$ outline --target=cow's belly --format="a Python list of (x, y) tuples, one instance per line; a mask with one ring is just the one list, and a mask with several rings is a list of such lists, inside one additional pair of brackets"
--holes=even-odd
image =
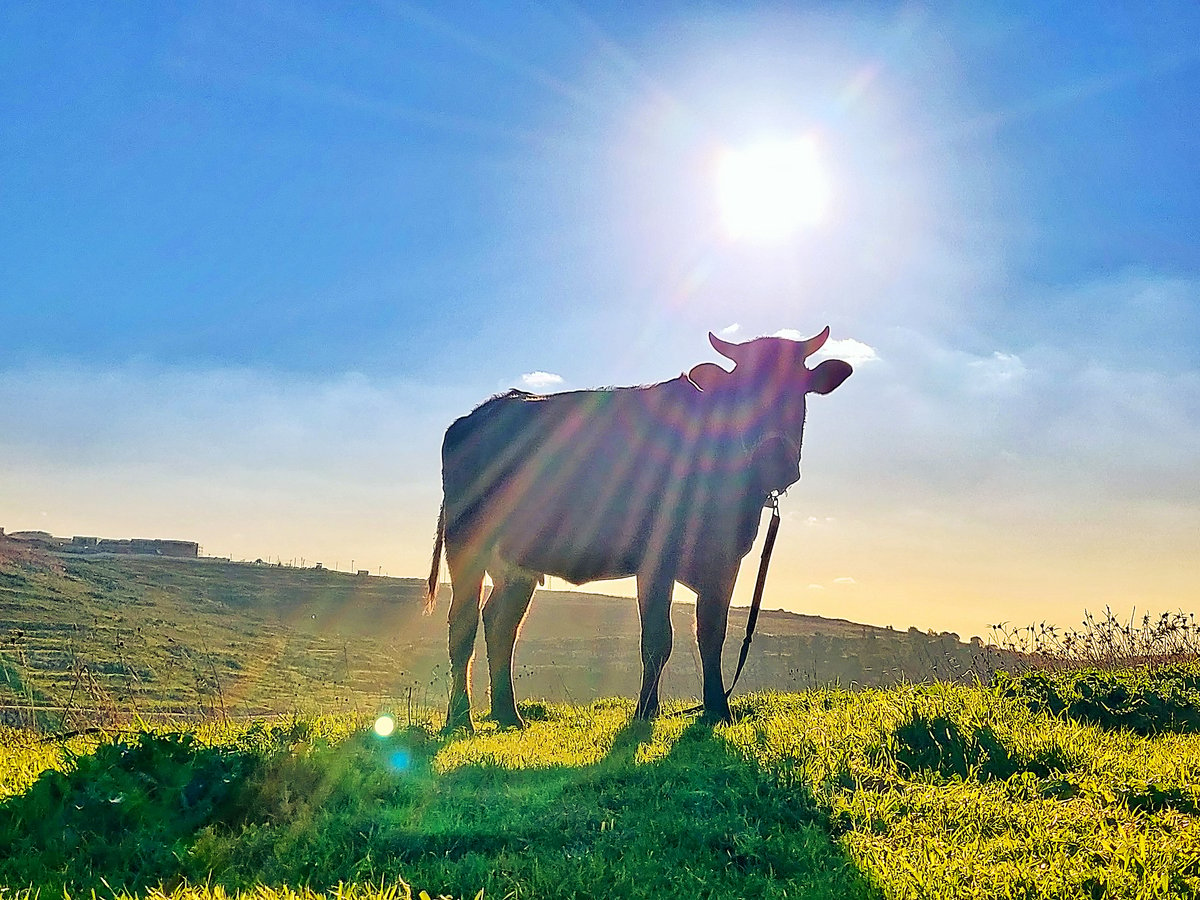
[(581, 527), (568, 527), (568, 523), (559, 523), (559, 527), (539, 527), (530, 520), (526, 527), (516, 530), (508, 529), (496, 545), (495, 554), (505, 561), (525, 569), (563, 578), (575, 584), (602, 579), (624, 577), (636, 574), (643, 559), (646, 541), (635, 532), (624, 533), (616, 529), (600, 529)]
[(500, 553), (506, 562), (512, 562), (525, 569), (561, 578), (576, 585), (580, 585), (595, 581), (632, 576), (636, 574), (638, 569), (638, 562), (628, 558), (622, 559), (609, 556), (591, 555), (584, 554), (575, 556), (570, 559), (556, 558), (540, 558), (538, 554), (527, 555), (519, 560), (512, 560)]
[(690, 584), (711, 574), (713, 568), (735, 567), (749, 550), (757, 532), (760, 513), (757, 503), (748, 508), (743, 504), (712, 502), (660, 518), (654, 514), (660, 510), (637, 509), (614, 504), (604, 508), (590, 507), (590, 515), (555, 515), (545, 508), (528, 507), (512, 509), (494, 549), (502, 560), (527, 570), (561, 577), (575, 584), (634, 575), (640, 571), (653, 548), (660, 548), (683, 582)]

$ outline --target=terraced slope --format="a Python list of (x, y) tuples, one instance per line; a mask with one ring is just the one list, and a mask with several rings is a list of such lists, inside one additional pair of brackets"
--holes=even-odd
[[(444, 696), (446, 587), (435, 615), (423, 615), (423, 581), (211, 560), (53, 555), (25, 550), (9, 540), (0, 559), (0, 710), (10, 722), (41, 718), (64, 728), (76, 708), (91, 716), (240, 714), (310, 708), (372, 709), (384, 698), (403, 698), (408, 705), (440, 705)], [(898, 631), (767, 610), (762, 617), (743, 684), (747, 688), (797, 689), (827, 683), (880, 684), (931, 677), (971, 677), (990, 668), (978, 649), (950, 636)], [(634, 695), (640, 678), (637, 607), (631, 599), (572, 592), (542, 591), (535, 600), (516, 651), (519, 696), (581, 702), (604, 696)], [(699, 682), (692, 606), (676, 604), (677, 650), (663, 681), (667, 696), (693, 697)], [(733, 610), (726, 666), (732, 671), (747, 611)], [(475, 671), (477, 705), (486, 706), (485, 665)]]

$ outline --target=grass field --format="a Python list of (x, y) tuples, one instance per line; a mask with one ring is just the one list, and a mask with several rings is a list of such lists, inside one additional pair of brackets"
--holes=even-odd
[[(859, 691), (819, 687), (792, 693), (752, 693), (735, 701), (736, 723), (711, 729), (684, 715), (635, 724), (630, 700), (524, 703), (527, 730), (440, 735), (445, 619), (422, 617), (418, 582), (208, 561), (69, 558), (29, 553), (0, 567), (0, 712), (26, 727), (0, 727), (0, 898), (111, 896), (313, 898), (498, 897), (1200, 897), (1200, 667), (1170, 662), (1197, 658), (1197, 628), (1180, 616), (1125, 624), (1109, 616), (1065, 635), (1030, 629), (1004, 654), (936, 635), (778, 614), (755, 642), (747, 683), (782, 687), (914, 678), (939, 681)], [(549, 593), (518, 649), (520, 694), (587, 698), (636, 690), (636, 614), (628, 602)], [(679, 651), (666, 693), (683, 698), (698, 685), (693, 660)], [(391, 712), (399, 727), (385, 738), (371, 730), (378, 712)], [(1017, 663), (1013, 675), (991, 678), (996, 662)], [(285, 717), (254, 714), (279, 709), (298, 711)], [(676, 628), (691, 627), (682, 608)]]
[(709, 729), (688, 717), (665, 717), (650, 725), (631, 722), (632, 703), (618, 699), (581, 706), (527, 703), (528, 729), (440, 736), (435, 719), (379, 737), (367, 717), (334, 716), (233, 725), (220, 723), (49, 740), (12, 728), (0, 734), (0, 882), (11, 896), (39, 889), (43, 897), (118, 893), (205, 897), (242, 892), (258, 897), (345, 896), (563, 897), (1194, 897), (1200, 894), (1200, 674), (1187, 666), (1123, 675), (1095, 672), (1025, 675), (989, 688), (936, 684), (857, 692), (823, 689), (794, 694), (755, 694), (735, 702), (736, 723)]

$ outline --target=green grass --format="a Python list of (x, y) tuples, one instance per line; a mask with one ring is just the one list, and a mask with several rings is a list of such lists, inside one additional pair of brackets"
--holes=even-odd
[[(709, 729), (688, 717), (661, 718), (651, 726), (632, 722), (630, 701), (600, 701), (587, 706), (525, 704), (526, 730), (440, 736), (432, 723), (379, 738), (364, 720), (346, 716), (77, 737), (63, 744), (12, 730), (0, 733), (0, 885), (48, 896), (119, 892), (140, 896), (211, 897), (241, 892), (263, 898), (455, 896), (483, 897), (1193, 897), (1200, 893), (1200, 735), (1176, 716), (1171, 727), (1148, 729), (1081, 718), (1040, 701), (1043, 686), (1013, 680), (995, 689), (930, 684), (860, 692), (832, 690), (752, 695), (735, 702), (736, 724)], [(1125, 692), (1171, 690), (1174, 674), (1113, 676)]]

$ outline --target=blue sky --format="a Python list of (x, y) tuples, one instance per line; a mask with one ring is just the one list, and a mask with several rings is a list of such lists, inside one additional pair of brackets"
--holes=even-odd
[[(445, 425), (479, 401), (537, 371), (562, 388), (654, 382), (712, 357), (707, 330), (738, 338), (790, 329), (812, 335), (827, 323), (859, 370), (839, 392), (812, 401), (803, 480), (792, 492), (772, 589), (777, 606), (867, 621), (981, 633), (992, 620), (1076, 622), (1085, 607), (1176, 608), (1193, 603), (1200, 568), (1200, 179), (1199, 175), (1200, 8), (1193, 4), (612, 4), (262, 4), (4, 4), (0, 22), (0, 526), (69, 533), (193, 538), (218, 555), (297, 558), (421, 575), (438, 503), (438, 450)], [(721, 234), (712, 168), (721, 148), (793, 135), (815, 135), (831, 186), (827, 218), (780, 243), (733, 242)]]

